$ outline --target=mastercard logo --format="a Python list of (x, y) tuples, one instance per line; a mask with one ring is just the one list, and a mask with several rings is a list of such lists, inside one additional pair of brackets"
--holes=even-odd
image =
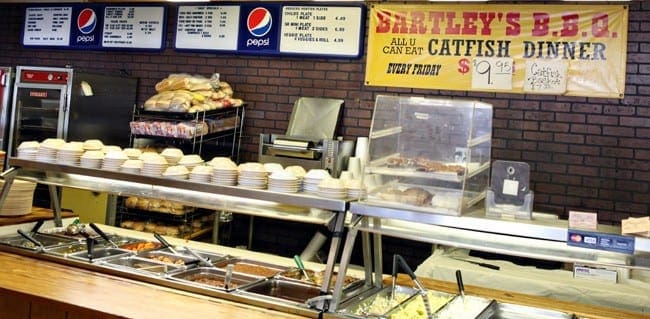
[(88, 34), (94, 31), (97, 24), (97, 17), (94, 10), (89, 8), (87, 8), (82, 10), (79, 14), (77, 18), (77, 27), (79, 31), (83, 34)]
[(253, 36), (257, 37), (261, 37), (266, 35), (270, 30), (272, 26), (272, 18), (271, 14), (268, 9), (261, 7), (257, 7), (250, 12), (247, 18), (247, 26), (248, 30)]

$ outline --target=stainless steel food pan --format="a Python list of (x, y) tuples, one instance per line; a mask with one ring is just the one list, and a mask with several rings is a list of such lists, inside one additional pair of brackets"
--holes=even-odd
[(260, 278), (243, 274), (233, 273), (230, 284), (226, 290), (224, 283), (226, 272), (225, 270), (209, 267), (199, 267), (176, 273), (170, 276), (171, 279), (179, 281), (192, 286), (200, 286), (205, 288), (229, 291), (242, 288), (252, 283), (259, 281)]
[(260, 277), (271, 277), (276, 275), (289, 268), (287, 267), (248, 259), (234, 258), (230, 258), (213, 264), (217, 267), (221, 268), (225, 268), (229, 264), (234, 264), (234, 268), (233, 271), (237, 273), (241, 273), (253, 276)]
[(86, 261), (97, 262), (110, 258), (120, 256), (125, 256), (133, 253), (131, 251), (122, 249), (114, 248), (99, 248), (93, 250), (92, 254), (92, 258), (89, 258), (87, 251), (80, 252), (69, 255), (70, 258)]
[(112, 258), (108, 259), (101, 262), (101, 265), (113, 268), (140, 273), (158, 276), (162, 276), (184, 270), (187, 267), (183, 266), (161, 263), (133, 256), (126, 256), (128, 257)]
[(354, 298), (347, 302), (340, 310), (340, 312), (348, 316), (359, 318), (376, 317), (383, 318), (396, 306), (412, 297), (417, 291), (416, 289), (403, 286), (395, 286), (395, 298), (392, 298), (392, 292), (391, 287), (385, 287), (376, 293), (368, 295), (367, 294)]
[(286, 301), (291, 301), (300, 304), (304, 304), (306, 300), (320, 295), (320, 290), (317, 286), (305, 284), (294, 281), (283, 280), (275, 278), (266, 279), (251, 285), (241, 290), (245, 292), (276, 299), (280, 299)]

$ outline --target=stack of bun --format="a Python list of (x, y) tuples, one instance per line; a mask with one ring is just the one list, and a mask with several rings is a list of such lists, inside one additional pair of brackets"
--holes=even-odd
[(184, 214), (190, 212), (194, 210), (194, 208), (186, 206), (181, 203), (176, 202), (167, 200), (154, 199), (134, 197), (128, 197), (125, 201), (125, 205), (127, 208), (145, 210), (149, 211), (165, 213), (174, 214)]
[(168, 111), (179, 112), (196, 112), (224, 108), (241, 106), (244, 101), (232, 97), (233, 93), (232, 87), (226, 82), (219, 80), (218, 74), (214, 74), (210, 79), (199, 76), (194, 76), (187, 74), (172, 74), (156, 84), (155, 88), (158, 93), (147, 100), (144, 104), (144, 110)]

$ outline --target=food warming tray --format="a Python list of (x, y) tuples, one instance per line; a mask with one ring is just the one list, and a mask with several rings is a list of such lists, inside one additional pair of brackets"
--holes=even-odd
[(63, 257), (67, 257), (73, 254), (81, 252), (87, 252), (87, 246), (85, 243), (75, 242), (74, 243), (66, 244), (50, 248), (46, 248), (44, 252), (49, 253), (59, 256)]
[(251, 276), (262, 277), (271, 277), (276, 275), (285, 270), (289, 268), (277, 265), (253, 260), (237, 258), (233, 258), (231, 259), (227, 259), (220, 262), (213, 263), (217, 268), (225, 268), (229, 264), (234, 264), (233, 272), (246, 274)]
[[(297, 268), (293, 267), (278, 274), (278, 278), (283, 279), (292, 280), (321, 287), (323, 282), (324, 271), (315, 272), (315, 271), (308, 269), (304, 270), (307, 272), (309, 278), (304, 278), (301, 270)], [(343, 289), (346, 290), (350, 288), (355, 287), (363, 283), (363, 280), (352, 276), (347, 275), (344, 282)], [(332, 290), (337, 278), (337, 273), (335, 272), (332, 276), (330, 282), (330, 290)]]
[(457, 296), (436, 313), (436, 318), (443, 319), (473, 319), (478, 317), (493, 301), (490, 299), (474, 296), (465, 295), (465, 297)]
[(476, 319), (516, 319), (520, 318), (533, 319), (572, 319), (576, 317), (572, 314), (551, 310), (533, 307), (493, 301)]
[(389, 301), (391, 297), (392, 291), (391, 287), (385, 287), (375, 293), (370, 294), (366, 293), (353, 298), (349, 301), (340, 309), (340, 313), (344, 314), (349, 317), (358, 318), (366, 318), (370, 317), (379, 318), (388, 318), (387, 314), (394, 308), (401, 303), (407, 300), (417, 293), (416, 289), (399, 285), (395, 287), (396, 301), (391, 303)]
[[(45, 247), (50, 247), (72, 243), (79, 241), (72, 239), (62, 238), (54, 236), (45, 235), (45, 234), (34, 233), (30, 235)], [(38, 248), (35, 244), (20, 235), (11, 236), (0, 239), (0, 243), (15, 247), (24, 248), (34, 250)]]
[(320, 295), (320, 290), (317, 286), (305, 284), (295, 281), (284, 280), (275, 278), (268, 278), (242, 289), (244, 292), (253, 294), (267, 298), (278, 299), (286, 301), (291, 301), (301, 305), (304, 305), (307, 300)]
[(186, 269), (186, 267), (181, 265), (176, 265), (157, 262), (133, 256), (126, 256), (128, 257), (123, 257), (104, 260), (101, 264), (105, 266), (130, 271), (158, 276), (162, 276), (181, 271)]
[(132, 251), (116, 248), (99, 248), (93, 250), (92, 255), (92, 260), (89, 260), (87, 251), (80, 252), (69, 255), (69, 257), (74, 259), (93, 262), (96, 262), (104, 260), (108, 258), (116, 257), (118, 256), (132, 254)]
[(230, 285), (227, 290), (224, 286), (224, 282), (226, 274), (226, 270), (209, 267), (198, 267), (200, 268), (195, 268), (171, 275), (170, 278), (189, 285), (194, 286), (198, 285), (205, 288), (229, 291), (232, 291), (236, 289), (240, 289), (247, 285), (260, 280), (260, 278), (243, 274), (233, 273)]
[(145, 251), (137, 254), (137, 256), (141, 258), (146, 260), (155, 261), (161, 263), (179, 265), (185, 265), (196, 264), (200, 261), (197, 258), (189, 256), (178, 254), (169, 253), (164, 251)]

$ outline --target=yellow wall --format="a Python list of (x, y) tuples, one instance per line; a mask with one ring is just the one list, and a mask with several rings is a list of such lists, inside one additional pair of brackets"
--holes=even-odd
[(105, 193), (100, 193), (77, 189), (67, 188), (62, 188), (62, 195), (61, 206), (65, 209), (71, 209), (74, 213), (78, 214), (80, 222), (85, 223), (91, 223), (89, 222), (105, 224), (106, 223), (107, 197), (109, 196)]

